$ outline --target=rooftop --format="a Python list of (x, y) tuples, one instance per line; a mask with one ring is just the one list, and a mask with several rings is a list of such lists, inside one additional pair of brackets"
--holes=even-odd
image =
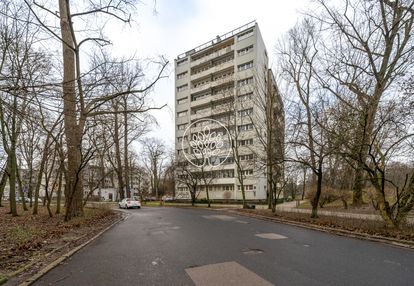
[(205, 43), (200, 45), (195, 48), (188, 51), (179, 55), (178, 54), (177, 60), (181, 59), (192, 54), (199, 52), (219, 42), (227, 39), (234, 36), (242, 31), (252, 27), (256, 25), (256, 20), (253, 21), (248, 23), (233, 30), (215, 38)]

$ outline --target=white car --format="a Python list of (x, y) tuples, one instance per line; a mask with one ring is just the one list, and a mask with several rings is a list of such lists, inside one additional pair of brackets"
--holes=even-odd
[(119, 202), (119, 208), (123, 208), (127, 209), (132, 208), (141, 208), (141, 202), (138, 200), (134, 198), (126, 198)]

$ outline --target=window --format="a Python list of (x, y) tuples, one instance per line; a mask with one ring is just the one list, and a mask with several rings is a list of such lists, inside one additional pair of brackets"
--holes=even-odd
[(253, 35), (253, 29), (251, 29), (238, 35), (238, 41), (245, 39)]
[(241, 71), (249, 69), (253, 67), (253, 61), (249, 61), (251, 62), (244, 63), (240, 65), (238, 65), (238, 71)]
[(177, 126), (177, 129), (180, 130), (185, 130), (187, 126), (186, 122), (185, 124), (181, 124)]
[(188, 84), (183, 84), (185, 85), (182, 85), (178, 87), (177, 88), (177, 92), (180, 92), (188, 89)]
[(188, 98), (186, 97), (184, 98), (182, 98), (177, 100), (177, 104), (181, 104), (186, 103)]
[(251, 45), (247, 47), (239, 50), (237, 51), (238, 55), (238, 56), (242, 56), (243, 55), (249, 53), (253, 51), (253, 45)]
[(245, 124), (243, 125), (239, 125), (238, 127), (238, 131), (240, 132), (244, 131), (253, 130), (253, 124)]
[(240, 155), (239, 157), (239, 161), (244, 161), (253, 160), (253, 154), (248, 154), (246, 155)]
[(240, 87), (253, 83), (253, 77), (251, 77), (249, 78), (243, 79), (238, 81), (238, 86)]
[(181, 79), (185, 77), (186, 77), (188, 72), (186, 71), (184, 72), (183, 72), (179, 74), (177, 74), (177, 79)]
[[(244, 185), (244, 189), (247, 191), (249, 191), (253, 190), (253, 185)], [(241, 185), (238, 185), (238, 189), (240, 192), (241, 188)]]
[(220, 163), (230, 164), (234, 163), (234, 158), (232, 157), (223, 157), (219, 159)]
[(234, 176), (234, 170), (223, 170), (219, 172), (218, 175), (219, 178), (233, 178)]
[(187, 58), (177, 61), (177, 66), (180, 66), (186, 63), (187, 63), (188, 59), (189, 58)]
[(177, 115), (177, 117), (183, 117), (187, 115), (187, 111), (181, 111), (183, 112), (178, 112)]
[(253, 108), (248, 108), (250, 109), (246, 109), (244, 110), (238, 111), (238, 115), (242, 117), (247, 116), (253, 113)]
[(242, 170), (241, 174), (245, 176), (249, 176), (253, 175), (253, 170), (251, 169), (247, 170)]
[(223, 191), (233, 191), (234, 189), (234, 185), (226, 185), (222, 187)]
[(249, 93), (243, 94), (238, 96), (238, 99), (240, 102), (248, 100), (251, 100), (253, 95), (253, 92), (251, 92)]
[(241, 140), (238, 141), (238, 146), (242, 146), (253, 145), (253, 138), (249, 139)]

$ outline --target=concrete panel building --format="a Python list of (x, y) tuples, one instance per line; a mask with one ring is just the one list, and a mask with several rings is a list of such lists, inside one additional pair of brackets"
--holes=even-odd
[[(197, 195), (198, 199), (207, 197), (206, 189), (209, 191), (209, 198), (215, 200), (242, 200), (243, 189), (247, 200), (266, 200), (268, 193), (267, 175), (268, 171), (267, 153), (272, 142), (268, 142), (267, 130), (270, 126), (267, 121), (267, 97), (271, 93), (279, 99), (272, 101), (277, 110), (284, 109), (273, 80), (273, 76), (268, 66), (268, 56), (257, 22), (251, 22), (184, 53), (178, 56), (175, 61), (175, 136), (175, 149), (178, 162), (187, 163), (187, 167), (198, 181), (195, 185), (187, 184), (183, 178), (188, 178), (188, 173), (177, 174), (176, 197), (180, 199), (189, 199), (191, 186), (198, 189)], [(271, 117), (274, 122), (284, 122), (284, 120)], [(284, 148), (280, 145), (278, 151)], [(280, 132), (282, 137), (284, 132)]]

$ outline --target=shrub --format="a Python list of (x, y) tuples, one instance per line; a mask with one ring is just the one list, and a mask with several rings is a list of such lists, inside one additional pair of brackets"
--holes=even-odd
[[(198, 199), (197, 198), (196, 203), (204, 204), (208, 204), (208, 202), (207, 198), (201, 198), (203, 199)], [(213, 203), (213, 200), (210, 200), (210, 203)]]
[[(342, 203), (345, 209), (349, 208), (348, 207), (347, 200), (349, 200), (351, 196), (351, 192), (344, 190), (340, 190), (329, 187), (324, 187), (322, 190), (320, 197), (319, 203), (319, 207), (322, 208), (327, 204), (329, 204), (339, 200), (341, 200)], [(315, 194), (316, 190), (312, 190), (312, 191), (307, 192), (306, 197), (311, 202)]]

